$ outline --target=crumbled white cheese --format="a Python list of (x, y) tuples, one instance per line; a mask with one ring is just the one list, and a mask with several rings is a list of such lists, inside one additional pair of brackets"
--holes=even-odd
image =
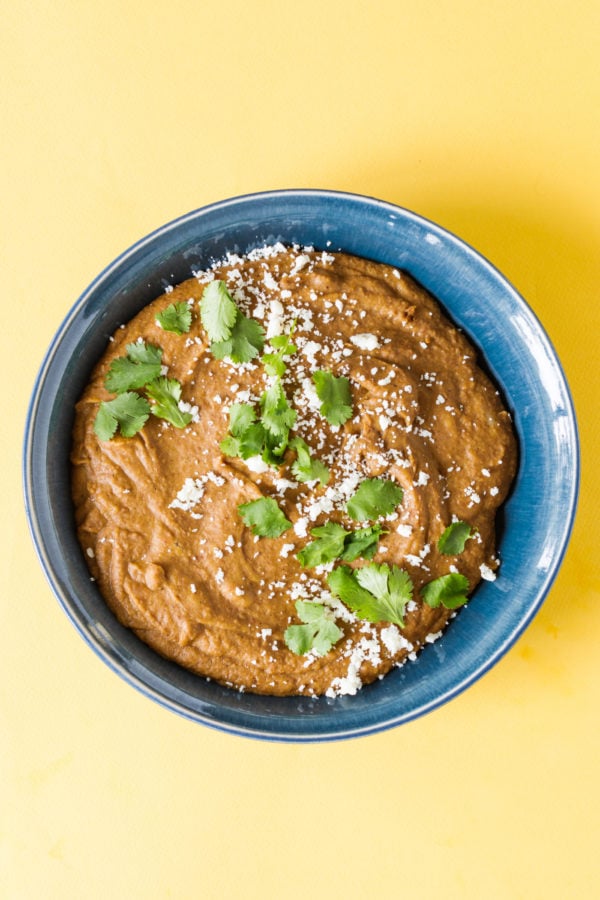
[(321, 345), (314, 341), (308, 340), (301, 349), (301, 353), (306, 356), (309, 364), (314, 367), (316, 364), (315, 354), (321, 349)]
[(442, 636), (442, 632), (441, 630), (435, 633), (430, 633), (426, 635), (425, 640), (426, 643), (432, 644)]
[(279, 300), (271, 300), (269, 306), (269, 310), (266, 337), (269, 339), (282, 334), (284, 330), (284, 310), (283, 306)]
[(479, 568), (480, 568), (480, 572), (482, 579), (490, 582), (495, 581), (497, 577), (495, 573), (490, 567), (485, 564), (481, 564)]
[(190, 414), (192, 422), (196, 423), (200, 421), (199, 413), (197, 405), (193, 405), (185, 401), (181, 400), (178, 403), (178, 407), (181, 412)]
[(244, 461), (249, 470), (257, 474), (261, 474), (268, 471), (270, 467), (262, 458), (259, 454), (245, 459)]
[(298, 273), (310, 263), (310, 257), (305, 254), (301, 254), (296, 257), (293, 267), (291, 270), (291, 274), (293, 275)]
[(413, 646), (401, 633), (395, 625), (390, 625), (381, 631), (380, 637), (384, 645), (390, 654), (393, 655), (404, 649), (412, 652)]
[(187, 511), (191, 510), (202, 498), (204, 493), (204, 480), (197, 478), (198, 479), (187, 478), (177, 495), (176, 499), (169, 504), (169, 508), (178, 508)]
[(276, 290), (278, 287), (277, 283), (269, 270), (265, 270), (263, 277), (263, 282), (268, 289)]
[(380, 346), (380, 344), (377, 336), (371, 333), (364, 333), (362, 334), (353, 335), (349, 338), (351, 342), (360, 349), (368, 351), (372, 351)]
[(294, 531), (298, 537), (306, 537), (307, 535), (308, 517), (300, 517), (294, 525)]

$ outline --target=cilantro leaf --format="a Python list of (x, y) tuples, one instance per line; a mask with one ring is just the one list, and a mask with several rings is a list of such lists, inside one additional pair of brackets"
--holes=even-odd
[[(239, 449), (238, 455), (243, 459), (247, 459), (258, 455), (262, 456), (268, 451), (268, 435), (264, 427), (261, 422), (256, 422), (248, 427), (238, 439)], [(280, 466), (282, 461), (279, 459), (273, 464)], [(266, 458), (265, 462), (270, 462)]]
[(252, 404), (240, 403), (233, 403), (229, 410), (229, 434), (220, 442), (220, 449), (226, 455), (246, 459), (252, 456), (262, 454), (265, 441), (265, 432), (261, 424), (256, 422), (256, 413)]
[(133, 362), (140, 363), (161, 363), (163, 351), (160, 347), (151, 344), (147, 344), (141, 339), (127, 345), (127, 355)]
[(356, 521), (364, 521), (391, 514), (402, 500), (403, 496), (403, 489), (393, 482), (385, 479), (371, 478), (363, 481), (348, 502), (346, 508), (349, 516)]
[(262, 394), (259, 401), (262, 409), (261, 421), (265, 428), (279, 441), (285, 441), (286, 447), (289, 430), (295, 423), (298, 414), (289, 404), (279, 378)]
[(344, 545), (347, 533), (341, 525), (333, 522), (329, 522), (324, 525), (310, 530), (312, 535), (316, 536), (317, 540), (312, 541), (297, 553), (297, 558), (303, 566), (310, 568), (330, 562), (341, 556), (344, 550)]
[[(290, 410), (280, 385), (277, 392), (273, 391), (266, 398), (267, 391), (263, 396), (267, 414), (260, 421), (256, 421), (256, 411), (251, 404), (232, 404), (230, 411), (230, 419), (229, 434), (220, 442), (220, 449), (226, 455), (246, 459), (259, 455), (268, 464), (278, 468), (281, 464), (281, 457), (286, 448), (289, 430), (285, 423)], [(266, 423), (272, 430), (267, 430)]]
[(262, 358), (263, 364), (268, 375), (281, 377), (285, 372), (287, 367), (284, 356), (291, 355), (297, 351), (297, 347), (291, 340), (296, 324), (295, 319), (287, 335), (277, 335), (271, 338), (269, 342), (271, 346), (276, 352), (265, 353)]
[(331, 618), (331, 613), (321, 604), (307, 601), (297, 600), (295, 605), (299, 618), (306, 624), (289, 626), (284, 633), (284, 640), (289, 649), (297, 655), (303, 655), (311, 651), (320, 656), (325, 655), (344, 634)]
[(445, 530), (439, 539), (437, 545), (440, 552), (447, 555), (456, 555), (462, 553), (464, 549), (466, 541), (471, 537), (472, 533), (471, 526), (465, 522), (459, 521), (454, 521)]
[(354, 574), (359, 584), (376, 597), (384, 596), (387, 592), (387, 588), (389, 571), (387, 564), (371, 564), (356, 570)]
[(154, 415), (167, 420), (176, 427), (183, 428), (191, 421), (192, 417), (190, 413), (182, 411), (179, 407), (182, 389), (179, 381), (162, 376), (146, 385), (145, 389), (152, 402), (151, 410)]
[(238, 510), (246, 526), (251, 527), (253, 534), (263, 537), (278, 537), (292, 525), (280, 509), (274, 499), (262, 497), (238, 506)]
[(192, 313), (189, 305), (186, 301), (182, 301), (175, 304), (171, 304), (155, 316), (156, 320), (163, 330), (175, 333), (179, 335), (189, 332), (192, 320)]
[(122, 437), (130, 437), (137, 433), (144, 425), (150, 414), (150, 407), (147, 401), (134, 392), (123, 392), (111, 401), (104, 401), (100, 403), (94, 423), (94, 430), (99, 439), (103, 441), (110, 440), (115, 434), (118, 427)]
[(336, 377), (329, 371), (317, 370), (312, 375), (318, 397), (321, 402), (320, 412), (331, 425), (341, 425), (352, 416), (352, 403), (349, 379), (343, 376)]
[(229, 431), (236, 437), (241, 437), (248, 427), (256, 421), (256, 413), (252, 404), (242, 403), (233, 403), (229, 409), (229, 422), (230, 420)]
[(404, 626), (404, 610), (411, 597), (413, 585), (409, 576), (405, 571), (394, 565), (370, 563), (360, 568), (354, 569), (344, 565), (332, 571), (328, 577), (329, 586), (334, 593), (362, 619), (372, 622), (389, 622)]
[(220, 442), (219, 447), (223, 454), (230, 457), (236, 457), (240, 456), (240, 443), (239, 439), (228, 433)]
[(317, 538), (298, 552), (297, 557), (303, 566), (309, 568), (328, 563), (338, 558), (347, 561), (352, 561), (361, 556), (365, 558), (371, 558), (376, 551), (379, 537), (383, 530), (378, 526), (360, 529), (355, 532), (347, 532), (340, 524), (330, 522), (311, 530), (311, 534)]
[(373, 600), (373, 596), (359, 584), (351, 567), (346, 565), (341, 565), (328, 574), (327, 581), (332, 593), (339, 597), (343, 602), (361, 618), (366, 618)]
[(262, 351), (264, 344), (264, 330), (255, 320), (246, 316), (238, 310), (235, 321), (228, 338), (218, 342), (211, 343), (211, 352), (216, 359), (222, 359), (228, 357), (235, 363), (248, 363)]
[(218, 342), (228, 340), (238, 314), (238, 309), (228, 290), (225, 282), (221, 280), (215, 280), (206, 284), (200, 304), (201, 321), (211, 342)]
[(378, 525), (363, 528), (349, 533), (346, 538), (344, 550), (340, 558), (345, 561), (351, 562), (360, 557), (367, 559), (371, 559), (377, 551), (378, 542), (381, 535), (387, 533)]
[(438, 577), (421, 588), (421, 595), (424, 601), (431, 607), (435, 608), (442, 605), (448, 609), (455, 609), (467, 602), (468, 598), (469, 583), (466, 577), (458, 573), (451, 573)]
[(126, 356), (117, 358), (112, 361), (105, 379), (105, 387), (112, 393), (118, 394), (141, 388), (147, 383), (160, 375), (162, 355), (162, 349), (142, 341), (128, 344)]
[(302, 483), (319, 480), (323, 487), (329, 481), (330, 473), (328, 468), (320, 460), (311, 458), (310, 449), (304, 440), (297, 435), (290, 442), (289, 446), (297, 452), (297, 459), (292, 463), (291, 470), (296, 480)]

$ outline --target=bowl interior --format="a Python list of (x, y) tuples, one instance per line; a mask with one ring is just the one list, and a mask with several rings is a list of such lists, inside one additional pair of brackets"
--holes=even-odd
[[(206, 207), (174, 221), (134, 245), (98, 276), (67, 315), (46, 355), (36, 382), (28, 416), (24, 457), (24, 480), (27, 512), (37, 552), (54, 592), (79, 632), (107, 664), (140, 690), (178, 713), (228, 731), (271, 739), (305, 741), (347, 737), (367, 733), (404, 722), (430, 710), (468, 686), (502, 656), (536, 613), (559, 567), (572, 526), (578, 486), (578, 446), (574, 413), (564, 375), (548, 338), (526, 303), (495, 268), (455, 236), (410, 212), (373, 199), (323, 191), (282, 191), (243, 197)], [(239, 693), (200, 678), (161, 658), (115, 620), (92, 582), (76, 537), (70, 494), (69, 459), (74, 406), (111, 334), (170, 284), (177, 283), (228, 252), (240, 252), (278, 241), (345, 251), (406, 269), (435, 296), (478, 348), (512, 413), (520, 445), (520, 465), (515, 487), (501, 515), (501, 578), (481, 584), (465, 610), (453, 621), (443, 637), (417, 659), (353, 696), (333, 699), (273, 698)]]

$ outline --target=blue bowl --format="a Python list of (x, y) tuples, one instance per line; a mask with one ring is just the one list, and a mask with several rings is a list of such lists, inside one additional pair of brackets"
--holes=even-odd
[[(354, 737), (395, 726), (431, 711), (472, 684), (508, 651), (539, 609), (561, 564), (572, 526), (576, 506), (579, 469), (577, 428), (571, 398), (559, 361), (541, 325), (519, 294), (491, 264), (451, 233), (405, 209), (363, 196), (316, 190), (291, 190), (249, 195), (211, 205), (171, 222), (135, 244), (100, 274), (74, 305), (51, 343), (35, 383), (27, 420), (24, 450), (24, 486), (28, 519), (38, 556), (55, 595), (82, 637), (114, 671), (149, 697), (190, 719), (236, 734), (292, 742), (307, 742)], [(408, 664), (351, 697), (309, 699), (260, 696), (231, 690), (192, 674), (159, 656), (115, 620), (91, 579), (76, 537), (71, 497), (69, 457), (74, 406), (111, 334), (170, 284), (179, 282), (231, 250), (242, 254), (257, 246), (278, 241), (344, 251), (406, 269), (436, 297), (480, 350), (513, 415), (520, 444), (520, 462), (515, 487), (500, 517), (501, 576), (495, 582), (484, 582), (441, 639)]]

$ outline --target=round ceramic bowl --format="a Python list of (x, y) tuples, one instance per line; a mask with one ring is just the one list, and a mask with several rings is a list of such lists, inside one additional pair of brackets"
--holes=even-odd
[[(454, 235), (407, 210), (368, 197), (318, 190), (291, 190), (249, 195), (210, 205), (165, 225), (127, 250), (97, 277), (71, 309), (52, 342), (35, 383), (27, 420), (24, 451), (24, 485), (28, 518), (37, 553), (55, 595), (82, 637), (113, 670), (153, 700), (191, 719), (235, 734), (293, 742), (348, 738), (399, 725), (433, 710), (475, 682), (507, 651), (538, 611), (560, 566), (572, 526), (578, 489), (578, 439), (572, 402), (559, 361), (541, 325), (519, 294), (491, 264)], [(483, 582), (440, 640), (409, 663), (351, 697), (309, 699), (301, 697), (279, 698), (240, 693), (201, 678), (162, 658), (116, 621), (92, 582), (76, 537), (70, 490), (69, 456), (75, 403), (114, 330), (165, 289), (230, 251), (242, 254), (258, 246), (278, 241), (343, 251), (404, 268), (433, 294), (479, 349), (514, 418), (520, 446), (520, 462), (515, 486), (499, 520), (501, 575), (495, 582)]]

